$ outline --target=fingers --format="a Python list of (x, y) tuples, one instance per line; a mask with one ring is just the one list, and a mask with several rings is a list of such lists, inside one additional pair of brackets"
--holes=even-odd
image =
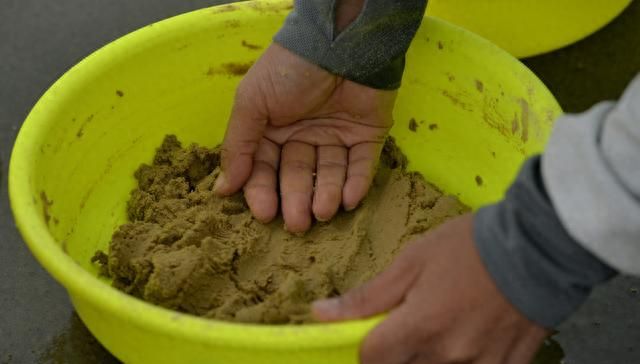
[(349, 152), (347, 177), (343, 191), (343, 202), (344, 208), (348, 211), (355, 209), (361, 201), (366, 196), (375, 175), (375, 171), (383, 145), (382, 143), (361, 143), (353, 146)]
[(291, 232), (305, 232), (311, 225), (311, 206), (313, 193), (314, 173), (316, 162), (316, 154), (315, 147), (306, 143), (296, 142), (289, 142), (282, 147), (280, 172), (280, 187), (282, 203), (282, 211), (285, 222), (285, 228)]
[(268, 223), (275, 217), (278, 211), (277, 174), (279, 164), (280, 154), (280, 147), (276, 144), (268, 140), (263, 138), (260, 142), (254, 157), (252, 174), (244, 187), (245, 198), (254, 216), (262, 223)]
[(342, 191), (345, 182), (347, 166), (348, 152), (345, 147), (331, 146), (321, 146), (317, 148), (317, 167), (316, 186), (313, 201), (312, 209), (317, 220), (322, 221), (329, 221), (336, 213), (342, 200)]
[(411, 252), (415, 249), (411, 245), (394, 261), (388, 269), (369, 282), (336, 298), (315, 302), (312, 307), (313, 314), (319, 321), (335, 321), (364, 318), (388, 311), (402, 302), (406, 294), (418, 277), (420, 270), (420, 266), (412, 258), (416, 255)]
[(412, 312), (408, 305), (403, 305), (392, 311), (386, 320), (376, 327), (365, 339), (361, 347), (360, 354), (360, 359), (362, 364), (396, 364), (411, 363), (419, 358), (414, 344), (420, 340), (416, 327), (425, 323), (417, 323), (415, 317), (415, 312)]
[(255, 101), (245, 101), (252, 98), (246, 92), (241, 84), (236, 95), (236, 99), (222, 146), (221, 160), (222, 172), (215, 183), (214, 190), (217, 194), (225, 196), (235, 193), (243, 186), (252, 173), (254, 155), (265, 130), (267, 120), (259, 115), (258, 108), (254, 105)]

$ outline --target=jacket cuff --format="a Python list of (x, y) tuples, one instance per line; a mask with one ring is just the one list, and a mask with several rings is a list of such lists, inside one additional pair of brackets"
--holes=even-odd
[(344, 31), (337, 35), (334, 24), (335, 1), (321, 0), (296, 0), (294, 9), (287, 18), (284, 25), (274, 38), (274, 41), (296, 54), (332, 73), (350, 80), (373, 88), (391, 90), (400, 87), (405, 64), (405, 55), (422, 21), (426, 7), (427, 0), (368, 0), (358, 18)]
[(477, 214), (474, 223), (474, 234), (479, 253), (487, 269), (500, 290), (519, 311), (532, 321), (546, 328), (556, 327), (570, 316), (588, 297), (593, 287), (615, 276), (617, 272), (601, 261), (575, 241), (566, 230), (554, 209), (547, 194), (541, 177), (540, 166), (540, 157), (535, 157), (526, 162), (503, 202), (480, 209)]

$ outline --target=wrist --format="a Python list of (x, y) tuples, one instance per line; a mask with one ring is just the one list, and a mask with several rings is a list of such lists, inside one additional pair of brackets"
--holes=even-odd
[(558, 217), (548, 197), (540, 175), (540, 158), (536, 157), (526, 162), (519, 175), (502, 202), (482, 209), (475, 215), (474, 232), (477, 248), (487, 269), (501, 291), (516, 308), (532, 321), (546, 328), (552, 328), (561, 323), (585, 301), (593, 287), (613, 277), (616, 272), (585, 249), (569, 234)]
[[(274, 38), (274, 41), (300, 56), (334, 74), (354, 82), (377, 89), (394, 90), (400, 86), (404, 67), (404, 59), (409, 46), (421, 23), (426, 5), (426, 0), (338, 0), (341, 2), (322, 0), (295, 0), (294, 10), (287, 18), (284, 25)], [(343, 32), (338, 30), (343, 27)]]

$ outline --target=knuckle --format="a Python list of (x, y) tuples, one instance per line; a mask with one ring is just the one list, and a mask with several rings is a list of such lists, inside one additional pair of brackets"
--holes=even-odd
[(470, 362), (477, 358), (477, 350), (475, 350), (475, 346), (467, 342), (461, 342), (457, 340), (445, 340), (439, 345), (435, 345), (433, 354), (438, 360), (449, 363), (465, 363)]
[(347, 177), (349, 183), (361, 183), (367, 185), (371, 182), (372, 178), (370, 175), (359, 173), (349, 173)]
[(362, 157), (358, 157), (350, 159), (349, 164), (351, 166), (357, 166), (355, 165), (366, 166), (375, 165), (375, 160), (371, 158), (373, 157), (368, 156), (364, 156)]
[(258, 142), (254, 140), (233, 140), (234, 138), (230, 140), (227, 140), (224, 146), (222, 147), (220, 152), (223, 159), (226, 158), (233, 158), (233, 157), (250, 155), (253, 156), (258, 146)]
[(254, 191), (269, 192), (274, 191), (274, 187), (272, 185), (255, 181), (250, 181), (245, 185), (243, 189), (246, 193), (250, 193)]
[(299, 160), (288, 160), (282, 162), (282, 168), (289, 170), (295, 173), (300, 172), (304, 172), (311, 171), (313, 170), (313, 166), (309, 163), (305, 161)]
[(335, 170), (340, 171), (346, 169), (347, 166), (346, 162), (332, 161), (320, 161), (318, 164), (318, 170)]
[(255, 167), (257, 169), (263, 168), (269, 171), (276, 172), (277, 168), (278, 167), (269, 161), (262, 159), (254, 159)]
[(302, 188), (292, 187), (286, 187), (281, 189), (280, 195), (283, 199), (287, 199), (287, 201), (293, 201), (294, 203), (302, 201), (305, 206), (311, 199), (313, 192)]
[(328, 182), (324, 181), (326, 182), (321, 182), (317, 183), (316, 188), (316, 190), (320, 191), (322, 193), (337, 194), (341, 194), (342, 189), (343, 185), (341, 183), (329, 182)]

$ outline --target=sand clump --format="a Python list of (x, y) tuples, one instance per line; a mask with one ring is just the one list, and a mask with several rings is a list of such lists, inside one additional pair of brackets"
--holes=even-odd
[(241, 193), (229, 198), (219, 198), (211, 191), (219, 172), (219, 151), (194, 145), (183, 148), (175, 136), (168, 136), (158, 150), (152, 165), (142, 165), (135, 174), (139, 187), (132, 192), (128, 207), (129, 222), (119, 227), (114, 234), (107, 253), (98, 252), (94, 259), (113, 280), (113, 286), (136, 297), (170, 309), (215, 319), (240, 322), (276, 324), (310, 322), (309, 304), (316, 299), (338, 295), (365, 282), (384, 269), (407, 242), (450, 218), (464, 213), (469, 210), (455, 198), (446, 196), (425, 181), (419, 173), (406, 172), (406, 160), (392, 142), (387, 142), (372, 189), (359, 208), (352, 212), (341, 211), (330, 223), (317, 223), (304, 235), (291, 235), (283, 229), (281, 217), (265, 226), (252, 217)]

